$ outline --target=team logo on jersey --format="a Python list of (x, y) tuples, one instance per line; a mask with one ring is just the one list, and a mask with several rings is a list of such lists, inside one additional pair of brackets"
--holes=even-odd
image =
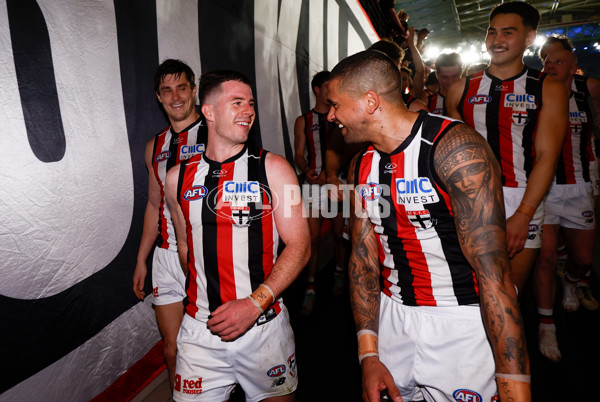
[(207, 193), (207, 188), (204, 186), (200, 185), (198, 186), (194, 186), (191, 188), (185, 191), (183, 196), (185, 200), (189, 201), (193, 201), (201, 199), (205, 197)]
[(274, 200), (269, 188), (257, 181), (233, 181), (229, 180), (214, 188), (210, 191), (208, 205), (209, 209), (219, 217), (229, 220), (234, 225), (240, 227), (247, 227), (255, 220), (271, 214), (273, 211)]
[(156, 156), (155, 161), (158, 163), (162, 161), (166, 160), (171, 156), (171, 152), (167, 150), (162, 152)]
[(246, 206), (231, 206), (231, 217), (235, 225), (239, 227), (245, 227), (249, 226), (250, 222), (250, 207)]
[(529, 233), (535, 233), (539, 231), (539, 226), (536, 224), (529, 224)]
[(215, 177), (221, 177), (227, 174), (227, 170), (219, 169), (221, 170), (215, 170), (212, 172), (212, 176)]
[(320, 125), (318, 124), (312, 124), (314, 125), (310, 126), (309, 131), (318, 131), (320, 129)]
[(582, 212), (582, 216), (585, 218), (592, 218), (594, 216), (594, 212), (590, 210), (587, 210)]
[(459, 389), (455, 391), (454, 390), (453, 395), (455, 401), (460, 402), (482, 402), (482, 398), (481, 395), (474, 391), (467, 389)]
[(433, 114), (442, 115), (444, 114), (444, 109), (442, 108), (438, 108), (434, 109), (431, 113)]
[(426, 204), (435, 203), (439, 201), (439, 197), (432, 185), (428, 177), (419, 177), (414, 179), (400, 178), (396, 179), (396, 202), (401, 205)]
[(573, 124), (571, 123), (570, 125), (571, 135), (576, 136), (580, 135), (581, 134), (583, 130), (583, 126), (580, 124)]
[(513, 111), (512, 116), (513, 123), (518, 126), (522, 126), (526, 125), (529, 120), (528, 119), (528, 112), (524, 111)]
[(287, 362), (289, 369), (289, 375), (293, 377), (296, 375), (296, 363), (295, 354), (291, 354), (287, 360)]
[(412, 225), (419, 229), (427, 229), (433, 227), (433, 222), (429, 210), (418, 210), (416, 211), (406, 211), (407, 216)]
[(382, 192), (382, 189), (380, 185), (376, 183), (367, 183), (360, 188), (360, 193), (363, 199), (367, 201), (373, 201), (377, 200), (380, 196)]
[(468, 102), (475, 105), (482, 104), (490, 103), (492, 99), (491, 96), (483, 94), (478, 94), (469, 98)]
[(185, 145), (181, 147), (180, 152), (180, 159), (184, 160), (187, 159), (191, 158), (193, 156), (204, 152), (205, 148), (205, 144), (196, 144), (192, 145)]
[(521, 94), (509, 93), (505, 95), (504, 102), (504, 106), (509, 108), (518, 109), (535, 109), (537, 108), (535, 95), (529, 94)]
[(508, 90), (508, 86), (501, 84), (499, 84), (495, 86), (495, 90), (498, 91), (503, 91)]

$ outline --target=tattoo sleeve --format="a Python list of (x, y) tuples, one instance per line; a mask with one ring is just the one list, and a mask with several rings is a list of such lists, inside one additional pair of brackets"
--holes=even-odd
[(437, 174), (449, 193), (459, 241), (463, 253), (476, 273), (479, 288), (482, 316), (493, 349), (497, 372), (516, 374), (529, 374), (529, 362), (521, 316), (515, 289), (510, 276), (510, 264), (507, 251), (504, 208), (499, 165), (484, 138), (467, 125), (460, 124), (451, 128), (436, 146), (434, 157), (434, 164)]
[[(351, 305), (357, 331), (364, 329), (368, 329), (377, 333), (379, 326), (380, 292), (380, 284), (379, 280), (380, 270), (378, 258), (378, 246), (376, 237), (371, 224), (361, 204), (359, 196), (355, 190), (350, 198), (351, 206), (351, 215), (350, 220), (352, 244), (352, 250), (349, 262), (349, 282)], [(350, 165), (348, 183), (354, 183), (355, 158)]]

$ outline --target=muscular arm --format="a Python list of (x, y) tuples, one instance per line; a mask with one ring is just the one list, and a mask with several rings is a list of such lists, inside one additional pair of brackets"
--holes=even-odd
[[(358, 190), (353, 190), (350, 198), (351, 208), (350, 225), (352, 245), (352, 250), (349, 262), (348, 271), (351, 306), (357, 332), (364, 330), (371, 331), (377, 335), (379, 328), (380, 294), (380, 267), (378, 257), (378, 243), (371, 223), (362, 207)], [(369, 356), (362, 359), (363, 400), (368, 401), (379, 401), (380, 391), (386, 389), (395, 401), (402, 401), (399, 391), (396, 387), (392, 376), (388, 369), (380, 361), (378, 356)], [(348, 178), (348, 183), (354, 183), (354, 177), (356, 158), (351, 162)]]
[[(434, 160), (436, 171), (449, 193), (460, 247), (476, 274), (479, 286), (481, 309), (484, 325), (492, 346), (497, 373), (516, 375), (529, 375), (530, 371), (523, 326), (517, 297), (510, 273), (510, 265), (506, 247), (505, 220), (501, 182), (500, 168), (486, 141), (470, 127), (464, 124), (459, 124), (451, 129), (440, 141), (435, 151)], [(500, 400), (530, 401), (529, 384), (523, 382), (518, 390), (498, 379)]]
[(139, 299), (143, 299), (145, 295), (144, 290), (144, 284), (147, 273), (147, 267), (146, 262), (158, 236), (158, 228), (159, 210), (161, 198), (160, 187), (153, 172), (152, 161), (152, 156), (154, 144), (154, 138), (147, 142), (145, 152), (145, 161), (149, 176), (148, 183), (148, 199), (144, 215), (144, 220), (142, 234), (133, 279), (133, 291)]

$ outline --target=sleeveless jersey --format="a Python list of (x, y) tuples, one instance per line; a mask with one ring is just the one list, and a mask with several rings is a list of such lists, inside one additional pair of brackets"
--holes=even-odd
[(305, 157), (309, 166), (319, 174), (324, 168), (325, 155), (331, 136), (332, 126), (335, 125), (327, 120), (327, 113), (322, 114), (312, 110), (304, 114), (305, 124), (306, 145), (305, 150)]
[(412, 103), (417, 99), (413, 95), (405, 93), (402, 93), (402, 97), (403, 101), (404, 102), (406, 107), (409, 108)]
[(448, 193), (437, 180), (433, 165), (433, 149), (436, 143), (457, 121), (430, 114), (422, 111), (413, 127), (411, 133), (397, 149), (390, 154), (379, 152), (371, 144), (356, 162), (355, 183), (362, 198), (362, 204), (371, 222), (378, 241), (378, 253), (383, 282), (382, 291), (391, 298), (406, 305), (419, 306), (453, 306), (479, 303), (478, 287), (474, 271), (468, 263), (460, 248)]
[(159, 209), (159, 217), (158, 226), (159, 232), (156, 245), (161, 248), (177, 251), (176, 241), (174, 228), (171, 221), (171, 215), (165, 202), (164, 181), (168, 170), (182, 161), (186, 160), (195, 155), (204, 151), (205, 146), (207, 139), (207, 129), (200, 118), (180, 133), (175, 133), (170, 126), (164, 130), (155, 137), (152, 161), (153, 173), (160, 187), (161, 199)]
[(571, 87), (571, 94), (569, 100), (569, 119), (567, 131), (561, 154), (558, 161), (555, 179), (555, 184), (576, 184), (590, 182), (590, 176), (589, 163), (594, 160), (591, 140), (592, 136), (591, 127), (592, 127), (591, 120), (592, 115), (589, 108), (587, 84), (584, 77), (576, 75), (573, 79)]
[(501, 80), (491, 75), (485, 69), (467, 77), (465, 88), (458, 106), (458, 110), (465, 122), (486, 138), (501, 166), (502, 172), (502, 185), (509, 187), (526, 187), (528, 177), (533, 167), (535, 158), (534, 141), (538, 115), (542, 105), (542, 86), (546, 75), (538, 71), (526, 67), (516, 76), (506, 80)]
[(445, 98), (440, 92), (436, 92), (428, 95), (428, 100), (427, 107), (430, 113), (440, 115), (445, 115), (447, 114), (445, 106)]
[(210, 312), (226, 302), (249, 296), (264, 280), (270, 273), (276, 259), (279, 239), (272, 212), (272, 200), (266, 177), (265, 162), (267, 150), (252, 151), (246, 146), (241, 152), (221, 163), (210, 160), (201, 154), (181, 164), (177, 191), (178, 201), (185, 216), (188, 247), (188, 264), (189, 272), (186, 282), (186, 313), (198, 320), (205, 322)]

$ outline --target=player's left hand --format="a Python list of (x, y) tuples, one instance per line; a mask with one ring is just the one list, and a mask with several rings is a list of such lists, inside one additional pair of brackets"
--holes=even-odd
[(207, 326), (212, 333), (218, 336), (224, 341), (233, 341), (245, 333), (257, 320), (261, 313), (261, 311), (247, 298), (230, 301), (220, 306), (212, 312), (210, 318), (207, 322)]

